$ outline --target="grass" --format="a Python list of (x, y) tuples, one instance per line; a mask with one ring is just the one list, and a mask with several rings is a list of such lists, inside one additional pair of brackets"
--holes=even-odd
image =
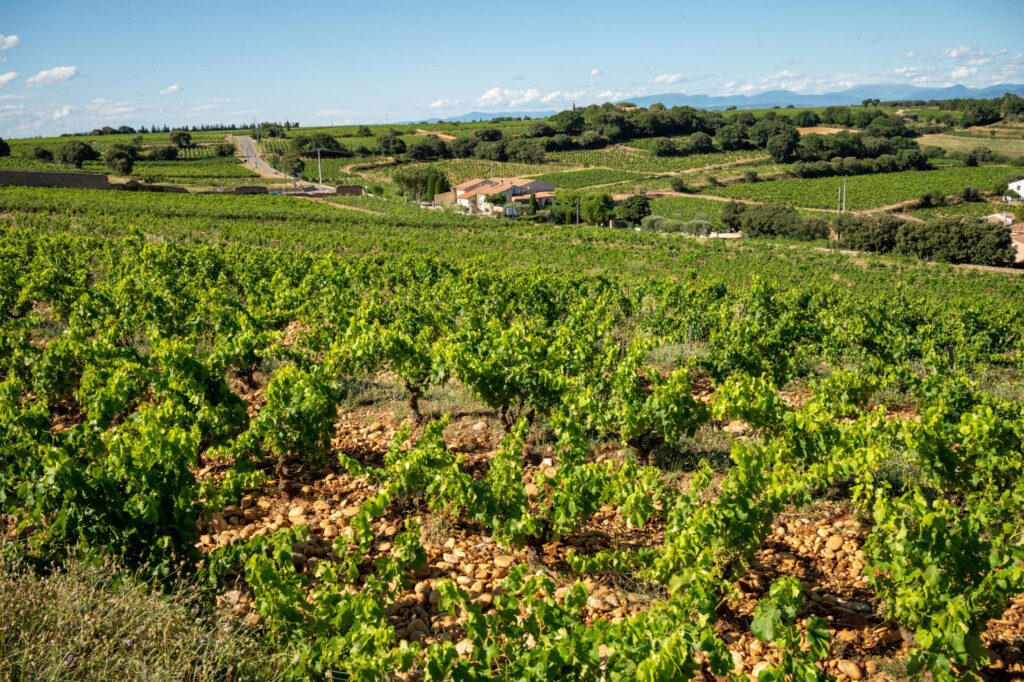
[(934, 134), (921, 136), (917, 141), (923, 146), (939, 147), (954, 152), (969, 152), (978, 147), (984, 147), (995, 153), (1009, 157), (1024, 157), (1024, 139), (1015, 139), (1003, 137), (990, 137), (986, 135), (944, 134)]
[(714, 225), (720, 225), (720, 212), (725, 203), (696, 196), (689, 197), (669, 197), (653, 200), (652, 205), (652, 214), (683, 221), (691, 221), (699, 218), (706, 219)]
[(11, 680), (106, 680), (119, 679), (176, 680), (275, 679), (279, 671), (262, 641), (233, 623), (237, 620), (225, 613), (212, 613), (202, 607), (203, 596), (197, 588), (185, 584), (169, 595), (111, 563), (74, 561), (48, 574), (37, 573), (10, 557), (11, 552), (0, 552), (0, 632), (0, 678)]

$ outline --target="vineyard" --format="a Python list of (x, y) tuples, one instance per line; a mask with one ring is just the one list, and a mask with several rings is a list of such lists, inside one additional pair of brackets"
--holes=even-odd
[(601, 169), (590, 169), (592, 170), (572, 171), (553, 173), (537, 176), (538, 180), (549, 182), (560, 188), (571, 189), (580, 189), (597, 185), (606, 185), (614, 183), (641, 180), (649, 177), (643, 174), (632, 172)]
[[(847, 178), (847, 207), (856, 210), (892, 205), (918, 198), (927, 192), (939, 192), (944, 196), (958, 193), (968, 186), (987, 190), (1002, 181), (1015, 170), (1007, 166), (991, 166), (946, 168), (932, 171), (909, 171), (860, 176)], [(709, 194), (811, 208), (835, 208), (839, 190), (844, 178), (825, 178), (780, 180), (710, 189)]]
[[(294, 679), (705, 679), (743, 674), (778, 680), (1012, 677), (1024, 669), (1020, 647), (1024, 602), (1024, 408), (1024, 300), (1016, 280), (940, 267), (850, 263), (845, 256), (780, 244), (723, 244), (596, 228), (523, 227), (512, 249), (508, 229), (483, 219), (389, 207), (386, 198), (338, 198), (339, 203), (383, 212), (374, 215), (286, 197), (169, 195), (0, 188), (0, 306), (0, 527), (26, 562), (59, 564), (75, 552), (101, 552), (169, 589), (180, 579), (204, 585), (273, 659), (274, 671), (206, 668), (205, 678), (266, 676)], [(658, 201), (659, 212), (695, 214), (712, 201), (685, 197)], [(80, 650), (56, 662), (65, 677), (76, 677)], [(113, 641), (111, 656), (130, 657), (131, 642)]]

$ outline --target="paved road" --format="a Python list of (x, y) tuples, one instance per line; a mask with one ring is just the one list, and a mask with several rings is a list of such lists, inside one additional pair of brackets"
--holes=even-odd
[[(273, 168), (260, 156), (255, 142), (250, 136), (236, 135), (234, 139), (238, 146), (244, 165), (264, 177), (280, 179), (284, 181), (296, 182), (296, 179)], [(335, 187), (327, 185), (320, 185), (300, 180), (305, 185), (312, 184), (318, 193), (334, 193)]]
[(279, 178), (286, 180), (292, 180), (294, 179), (270, 166), (263, 158), (259, 156), (255, 142), (250, 136), (234, 136), (234, 139), (240, 149), (240, 153), (244, 164), (256, 172), (266, 177)]

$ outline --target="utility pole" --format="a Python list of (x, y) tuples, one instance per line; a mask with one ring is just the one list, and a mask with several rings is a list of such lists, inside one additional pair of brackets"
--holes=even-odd
[(318, 146), (317, 150), (318, 162), (318, 167), (319, 185), (323, 185), (322, 171), (321, 152), (320, 148)]

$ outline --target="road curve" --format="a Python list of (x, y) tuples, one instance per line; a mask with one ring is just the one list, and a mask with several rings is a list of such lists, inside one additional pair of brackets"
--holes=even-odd
[(233, 138), (238, 147), (244, 165), (264, 177), (277, 178), (291, 181), (295, 179), (271, 167), (259, 154), (255, 142), (250, 136), (236, 135)]
[[(250, 136), (242, 135), (231, 136), (238, 147), (239, 152), (245, 166), (265, 178), (279, 179), (285, 181), (306, 183), (306, 181), (288, 175), (273, 168), (260, 155), (256, 143)], [(309, 183), (320, 193), (334, 193), (335, 187), (328, 185), (320, 185), (316, 183)]]

